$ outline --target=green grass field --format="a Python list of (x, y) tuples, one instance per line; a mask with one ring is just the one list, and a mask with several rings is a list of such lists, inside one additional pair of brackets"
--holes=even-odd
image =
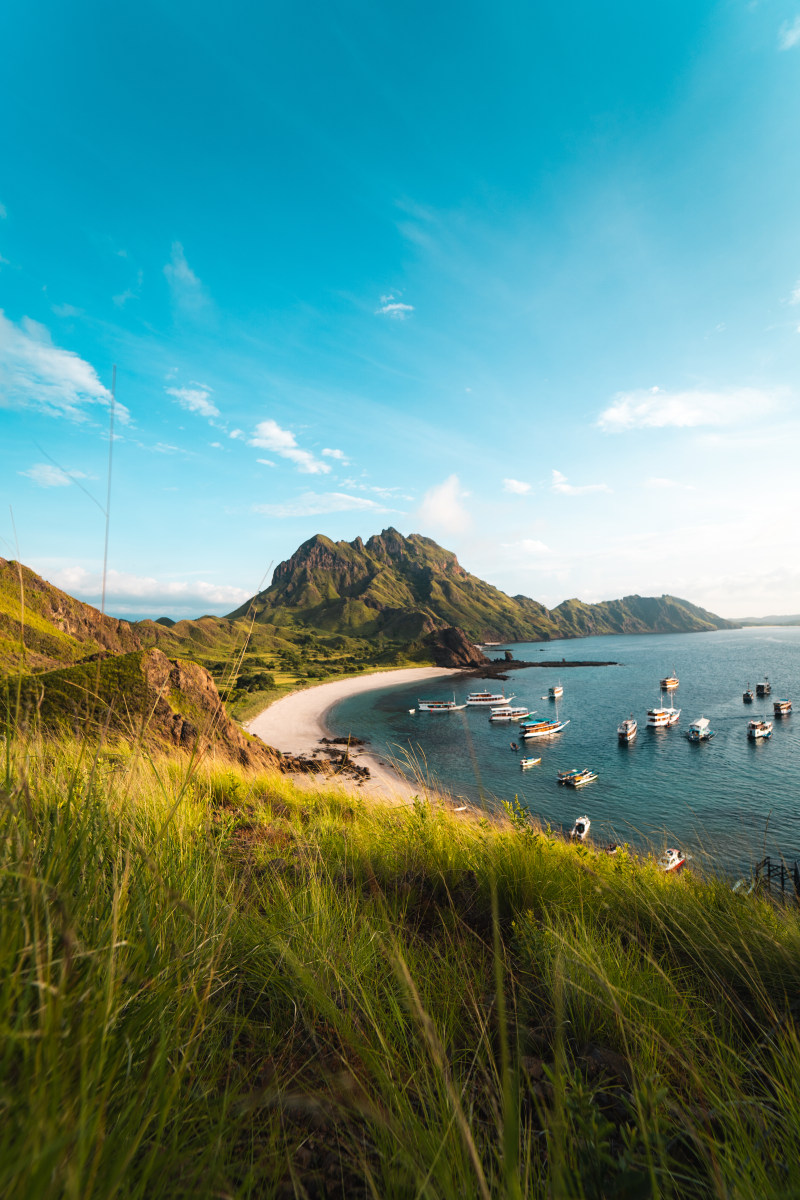
[(0, 1194), (11, 1199), (345, 1197), (778, 1197), (800, 1196), (800, 927), (797, 910), (734, 895), (722, 881), (665, 877), (649, 861), (569, 846), (510, 813), (505, 821), (466, 819), (424, 795), (408, 808), (389, 808), (340, 791), (300, 790), (283, 776), (254, 774), (130, 748), (32, 742), (10, 731), (5, 741), (0, 782)]

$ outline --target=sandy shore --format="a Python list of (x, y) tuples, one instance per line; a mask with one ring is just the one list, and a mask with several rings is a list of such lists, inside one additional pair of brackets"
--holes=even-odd
[[(411, 668), (380, 672), (338, 680), (301, 690), (281, 698), (246, 723), (245, 728), (269, 745), (286, 753), (309, 757), (320, 748), (320, 738), (332, 735), (326, 724), (326, 716), (334, 704), (355, 694), (417, 681), (423, 685), (431, 679), (461, 674), (457, 668)], [(366, 747), (356, 747), (351, 752), (351, 757), (361, 765), (369, 766), (371, 778), (357, 788), (359, 792), (378, 793), (390, 800), (405, 802), (418, 791), (401, 776), (388, 760)]]

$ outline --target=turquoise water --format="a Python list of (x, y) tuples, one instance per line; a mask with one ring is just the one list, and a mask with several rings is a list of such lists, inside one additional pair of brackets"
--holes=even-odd
[[(515, 797), (532, 813), (556, 829), (571, 827), (576, 816), (589, 815), (595, 842), (624, 840), (637, 847), (679, 845), (718, 870), (739, 873), (767, 853), (800, 859), (800, 628), (769, 627), (682, 635), (608, 636), (515, 646), (516, 658), (618, 660), (619, 666), (513, 671), (504, 688), (543, 717), (555, 713), (554, 702), (541, 698), (556, 681), (565, 687), (558, 714), (571, 722), (563, 734), (527, 743), (526, 753), (542, 757), (541, 764), (523, 772), (509, 742), (518, 738), (515, 724), (490, 725), (487, 712), (474, 709), (451, 713), (409, 713), (419, 699), (452, 697), (453, 681), (444, 678), (425, 685), (397, 686), (343, 700), (330, 712), (329, 723), (336, 736), (351, 734), (368, 739), (372, 750), (398, 758), (407, 750), (426, 762), (430, 776), (451, 792), (491, 806)], [(682, 710), (678, 727), (655, 731), (645, 727), (646, 710), (659, 702), (659, 680), (674, 670), (681, 683), (671, 702)], [(795, 715), (774, 722), (773, 738), (753, 743), (746, 737), (747, 722), (781, 697), (795, 701)], [(557, 771), (590, 766), (599, 779), (578, 791), (557, 785)], [(707, 716), (716, 735), (710, 742), (693, 745), (683, 736), (690, 721)], [(754, 687), (766, 674), (773, 686), (770, 698), (744, 705), (741, 696), (748, 681)], [(618, 744), (616, 726), (632, 712), (639, 723), (638, 737), (628, 746)], [(489, 685), (472, 679), (455, 683), (456, 699)]]

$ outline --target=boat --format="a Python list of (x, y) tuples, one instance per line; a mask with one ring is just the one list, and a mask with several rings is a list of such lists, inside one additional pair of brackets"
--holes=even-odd
[(665, 728), (674, 725), (678, 722), (681, 710), (673, 707), (663, 705), (663, 693), (661, 699), (661, 705), (653, 708), (647, 711), (647, 726), (653, 728)]
[(454, 697), (452, 700), (426, 700), (418, 699), (417, 706), (419, 712), (441, 712), (458, 711), (466, 708), (465, 704), (457, 704)]
[(783, 698), (773, 702), (773, 711), (775, 717), (780, 718), (790, 715), (792, 711), (792, 704), (791, 700)]
[(564, 688), (559, 682), (558, 684), (551, 686), (548, 690), (548, 698), (554, 700), (560, 698), (563, 694)]
[(756, 685), (756, 695), (761, 697), (769, 695), (771, 692), (771, 685), (766, 675), (764, 681)]
[(675, 673), (674, 667), (673, 669), (673, 674), (662, 679), (661, 678), (660, 685), (661, 689), (668, 691), (674, 690), (679, 687), (679, 680)]
[(523, 739), (528, 740), (560, 733), (570, 723), (569, 720), (563, 721), (557, 719), (553, 720), (544, 720), (536, 722), (524, 723), (520, 726), (520, 732)]
[(487, 691), (481, 692), (473, 692), (468, 695), (466, 701), (466, 706), (481, 706), (504, 705), (509, 703), (514, 697), (507, 697), (503, 694), (491, 693)]
[(667, 848), (659, 861), (659, 868), (666, 873), (675, 872), (682, 870), (689, 856), (677, 848)]
[(752, 704), (754, 700), (754, 692), (750, 684), (748, 683), (747, 687), (742, 696), (743, 702), (747, 704)]
[(506, 706), (498, 707), (492, 709), (489, 717), (490, 722), (501, 722), (515, 720), (521, 720), (532, 715), (527, 707), (515, 707), (507, 705)]
[(558, 773), (557, 778), (559, 784), (575, 787), (580, 787), (597, 779), (597, 774), (592, 772), (588, 767), (580, 770), (576, 769)]
[(638, 726), (636, 721), (631, 713), (630, 717), (622, 721), (617, 730), (619, 741), (626, 743), (631, 742), (637, 735)]
[(691, 742), (697, 743), (705, 740), (709, 740), (715, 736), (714, 732), (710, 727), (710, 721), (702, 716), (697, 720), (690, 723), (686, 732), (687, 739)]
[(754, 740), (768, 738), (772, 735), (773, 729), (773, 723), (764, 719), (753, 719), (748, 724), (747, 735), (749, 739)]
[(587, 815), (576, 819), (569, 836), (570, 840), (584, 842), (588, 835), (591, 823)]
[(541, 763), (541, 757), (525, 757), (520, 760), (520, 765), (522, 769), (526, 769), (532, 767)]

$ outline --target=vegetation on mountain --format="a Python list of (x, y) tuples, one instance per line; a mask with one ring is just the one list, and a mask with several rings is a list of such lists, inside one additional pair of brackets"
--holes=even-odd
[(424, 794), (409, 808), (384, 808), (339, 790), (303, 789), (276, 774), (137, 752), (25, 740), (8, 731), (0, 793), (0, 1069), (4, 1081), (0, 1176), (6, 1197), (154, 1200), (285, 1200), (302, 1197), (462, 1200), (466, 1197), (664, 1198), (679, 1196), (777, 1200), (800, 1193), (800, 1037), (800, 920), (796, 909), (733, 894), (723, 880), (663, 876), (649, 860), (570, 846), (511, 807), (499, 821), (465, 819)]

